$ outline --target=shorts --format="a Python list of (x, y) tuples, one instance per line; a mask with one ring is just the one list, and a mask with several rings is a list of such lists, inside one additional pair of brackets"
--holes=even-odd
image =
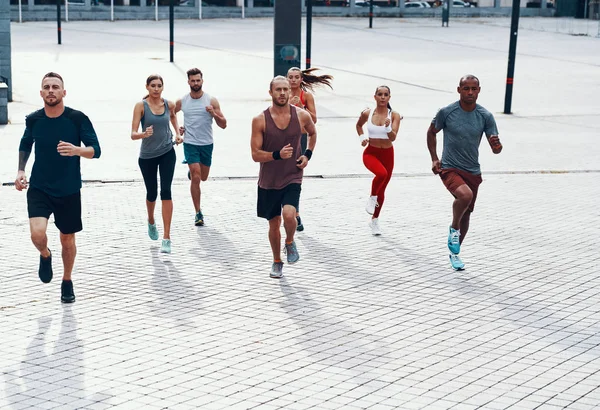
[(61, 233), (66, 234), (72, 234), (82, 230), (81, 207), (81, 198), (80, 191), (74, 194), (63, 197), (56, 197), (49, 195), (38, 189), (29, 187), (27, 191), (27, 201), (29, 218), (43, 217), (49, 219), (50, 215), (54, 213), (55, 224)]
[(282, 208), (286, 205), (290, 205), (297, 209), (298, 207), (301, 189), (301, 184), (296, 183), (292, 183), (281, 189), (265, 189), (258, 187), (257, 216), (269, 220), (281, 215)]
[(468, 212), (473, 212), (475, 203), (477, 198), (478, 190), (479, 186), (482, 182), (481, 174), (476, 175), (469, 172), (453, 168), (446, 169), (442, 169), (440, 176), (447, 189), (455, 196), (454, 193), (461, 185), (467, 185), (473, 193), (473, 198), (468, 208)]
[(183, 145), (185, 160), (188, 164), (192, 164), (199, 163), (208, 167), (210, 167), (212, 163), (213, 144), (205, 145), (202, 146), (185, 143)]

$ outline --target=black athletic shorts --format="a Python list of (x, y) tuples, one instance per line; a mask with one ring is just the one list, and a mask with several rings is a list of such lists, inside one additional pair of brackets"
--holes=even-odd
[(281, 189), (265, 189), (258, 187), (257, 216), (270, 220), (281, 215), (281, 212), (284, 205), (290, 205), (297, 209), (298, 207), (301, 189), (301, 184), (293, 183)]
[(80, 191), (74, 194), (64, 197), (56, 197), (49, 195), (42, 191), (31, 187), (27, 189), (27, 201), (29, 218), (42, 217), (47, 219), (54, 213), (55, 224), (62, 234), (72, 234), (82, 230), (81, 207), (81, 198)]

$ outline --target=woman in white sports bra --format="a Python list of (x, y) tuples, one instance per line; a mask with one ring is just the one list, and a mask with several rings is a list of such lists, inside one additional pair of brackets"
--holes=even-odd
[[(375, 176), (372, 182), (371, 193), (367, 202), (366, 210), (372, 217), (370, 224), (373, 235), (382, 235), (378, 222), (379, 215), (385, 199), (385, 190), (391, 178), (394, 165), (394, 151), (392, 142), (396, 140), (402, 116), (391, 108), (389, 101), (392, 95), (388, 86), (382, 85), (377, 88), (374, 97), (377, 106), (373, 109), (367, 109), (362, 112), (356, 124), (356, 129), (362, 146), (366, 146), (363, 155), (363, 161), (365, 165)], [(364, 136), (363, 127), (366, 122), (368, 136)]]

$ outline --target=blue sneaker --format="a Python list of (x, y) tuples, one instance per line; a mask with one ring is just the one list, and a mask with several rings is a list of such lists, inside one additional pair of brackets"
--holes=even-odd
[(465, 269), (465, 265), (464, 264), (458, 255), (452, 254), (450, 254), (449, 257), (452, 268), (457, 271), (461, 271)]
[(159, 236), (156, 224), (152, 224), (148, 223), (148, 233), (149, 237), (153, 240), (158, 240)]
[(300, 258), (296, 246), (295, 241), (292, 242), (292, 243), (288, 245), (287, 243), (285, 246), (285, 251), (287, 255), (287, 262), (290, 264), (296, 263)]
[(203, 226), (204, 224), (203, 215), (201, 211), (200, 211), (196, 214), (195, 219), (195, 226)]
[(169, 239), (164, 239), (163, 238), (160, 252), (162, 253), (166, 253), (170, 254), (171, 252), (171, 240)]
[(283, 262), (273, 262), (271, 271), (270, 276), (272, 278), (281, 278), (282, 276), (282, 274)]
[(460, 253), (460, 230), (456, 230), (451, 227), (449, 227), (448, 244), (448, 248), (452, 254), (457, 255)]

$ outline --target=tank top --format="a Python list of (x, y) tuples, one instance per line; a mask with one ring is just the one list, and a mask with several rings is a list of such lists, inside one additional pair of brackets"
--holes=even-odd
[[(376, 109), (372, 108), (368, 118), (367, 127), (368, 135), (370, 139), (382, 139), (389, 140), (387, 133), (384, 125), (380, 126), (374, 125), (372, 122), (373, 113), (374, 113)], [(388, 114), (387, 118), (391, 119), (391, 110), (388, 110)]]
[(211, 96), (204, 91), (202, 97), (195, 99), (191, 97), (189, 93), (182, 98), (181, 103), (181, 107), (184, 114), (185, 139), (185, 143), (195, 145), (201, 146), (213, 144), (213, 131), (212, 126), (213, 118), (211, 114), (206, 111), (206, 106), (210, 105)]
[(279, 151), (289, 143), (293, 148), (292, 158), (269, 161), (260, 164), (258, 187), (265, 189), (281, 189), (292, 183), (302, 184), (303, 170), (297, 167), (296, 161), (303, 153), (300, 152), (301, 148), (301, 128), (297, 113), (296, 108), (290, 105), (290, 111), (291, 117), (289, 123), (285, 129), (279, 129), (275, 123), (268, 108), (264, 111), (265, 123), (262, 150), (270, 152)]
[(147, 138), (142, 139), (139, 158), (144, 159), (156, 158), (170, 151), (173, 147), (173, 142), (172, 132), (170, 128), (170, 114), (167, 100), (163, 99), (165, 110), (163, 114), (157, 115), (153, 114), (145, 98), (143, 101), (144, 109), (144, 113), (141, 120), (142, 130), (144, 130), (149, 126), (153, 126), (153, 135)]

